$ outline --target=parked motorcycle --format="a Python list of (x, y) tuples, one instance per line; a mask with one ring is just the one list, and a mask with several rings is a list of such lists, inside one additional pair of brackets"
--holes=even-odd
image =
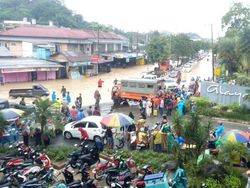
[(117, 168), (120, 162), (120, 159), (115, 156), (117, 155), (112, 155), (114, 156), (109, 157), (105, 163), (101, 163), (101, 162), (97, 164), (97, 167), (93, 169), (92, 174), (93, 172), (94, 177), (96, 180), (100, 180), (105, 176), (105, 172), (109, 169), (113, 168)]
[(91, 166), (99, 161), (99, 153), (91, 153), (85, 154), (73, 153), (69, 155), (70, 159), (68, 164), (70, 164), (72, 168), (74, 168), (78, 167), (79, 169), (83, 167), (82, 166), (86, 163), (90, 166)]
[(122, 161), (121, 160), (117, 168), (108, 169), (105, 173), (107, 175), (106, 177), (106, 181), (107, 185), (111, 186), (111, 183), (116, 182), (123, 182), (122, 185), (126, 185), (129, 180), (130, 183), (132, 179), (134, 179), (137, 169), (135, 162), (135, 161), (130, 158), (125, 161), (127, 162)]

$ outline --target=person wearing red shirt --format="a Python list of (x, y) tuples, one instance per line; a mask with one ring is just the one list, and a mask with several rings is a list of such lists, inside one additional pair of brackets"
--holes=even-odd
[(84, 140), (89, 140), (89, 136), (86, 130), (81, 127), (78, 129), (81, 133), (81, 138), (79, 139)]
[(42, 165), (44, 169), (48, 169), (52, 167), (51, 161), (47, 155), (43, 153), (43, 154), (40, 155), (39, 158), (42, 162), (44, 164)]
[(98, 81), (98, 87), (101, 88), (104, 81), (100, 78)]

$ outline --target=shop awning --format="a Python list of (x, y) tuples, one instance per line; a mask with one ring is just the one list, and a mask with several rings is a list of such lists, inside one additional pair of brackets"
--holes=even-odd
[(69, 65), (73, 67), (77, 67), (86, 66), (92, 65), (93, 64), (89, 61), (90, 62), (78, 62), (70, 63)]

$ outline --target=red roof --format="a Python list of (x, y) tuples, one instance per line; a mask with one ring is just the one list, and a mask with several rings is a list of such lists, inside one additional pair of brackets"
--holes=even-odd
[[(98, 33), (93, 31), (76, 30), (70, 29), (53, 27), (43, 26), (37, 26), (31, 25), (33, 26), (23, 26), (12, 29), (6, 31), (0, 32), (0, 36), (15, 37), (28, 37), (49, 38), (55, 38), (74, 39), (95, 39), (98, 37)], [(122, 37), (112, 32), (99, 32), (99, 35), (100, 39), (115, 39), (122, 40)]]

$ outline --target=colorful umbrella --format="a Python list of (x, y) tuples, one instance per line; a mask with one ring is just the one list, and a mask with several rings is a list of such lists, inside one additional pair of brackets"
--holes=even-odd
[(132, 124), (134, 124), (134, 120), (128, 116), (122, 113), (113, 113), (109, 114), (102, 119), (101, 124), (105, 125), (106, 126), (111, 128), (115, 128), (126, 127)]
[(12, 108), (6, 108), (8, 109), (4, 109), (0, 111), (0, 112), (3, 116), (6, 121), (12, 120), (22, 116), (24, 113), (24, 111), (18, 109)]
[(249, 142), (250, 135), (249, 134), (249, 133), (243, 131), (237, 130), (231, 130), (227, 132), (219, 139), (220, 144), (221, 143), (226, 142), (232, 142), (245, 143)]

